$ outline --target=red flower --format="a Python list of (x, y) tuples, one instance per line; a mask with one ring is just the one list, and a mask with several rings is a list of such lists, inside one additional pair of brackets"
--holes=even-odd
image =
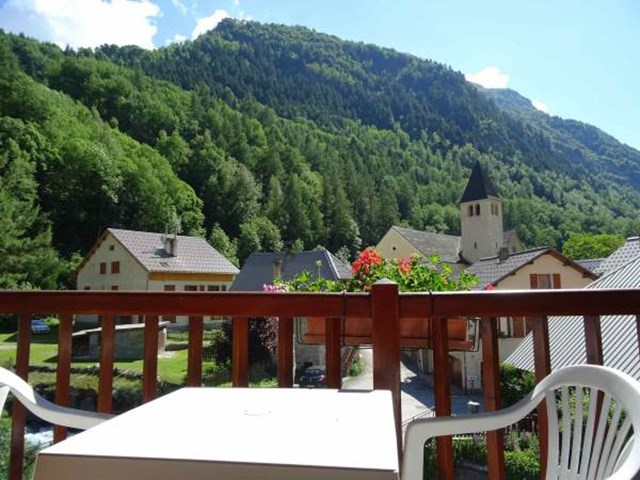
[(399, 260), (398, 269), (403, 275), (407, 275), (410, 273), (411, 269), (411, 265), (410, 261), (404, 258), (403, 258)]

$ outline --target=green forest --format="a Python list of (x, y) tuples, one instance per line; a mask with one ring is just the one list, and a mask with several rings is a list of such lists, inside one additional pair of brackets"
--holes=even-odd
[(460, 228), (458, 203), (474, 162), (481, 161), (504, 199), (505, 228), (516, 228), (526, 247), (549, 245), (559, 248), (571, 234), (599, 233), (633, 235), (640, 231), (640, 154), (591, 126), (531, 112), (521, 105), (496, 98), (465, 81), (462, 74), (440, 64), (374, 46), (345, 41), (304, 28), (224, 20), (217, 28), (194, 41), (149, 51), (134, 47), (103, 46), (97, 49), (68, 50), (0, 30), (0, 288), (69, 288), (74, 267), (106, 227), (159, 231), (177, 228), (184, 234), (202, 236), (239, 265), (251, 252), (323, 247), (350, 257), (365, 246), (374, 245), (392, 224), (458, 235)]

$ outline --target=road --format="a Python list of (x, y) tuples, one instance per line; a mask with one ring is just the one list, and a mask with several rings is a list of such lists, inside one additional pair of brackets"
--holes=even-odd
[[(401, 396), (401, 406), (403, 422), (417, 415), (425, 413), (433, 408), (435, 404), (433, 388), (422, 380), (414, 366), (409, 362), (403, 360), (400, 364)], [(372, 349), (361, 349), (360, 354), (364, 364), (363, 372), (359, 376), (343, 379), (343, 389), (356, 389), (369, 390), (373, 389), (373, 372)], [(466, 395), (452, 388), (452, 412), (458, 414), (467, 413), (467, 401), (472, 400), (482, 403), (482, 399), (475, 396)]]

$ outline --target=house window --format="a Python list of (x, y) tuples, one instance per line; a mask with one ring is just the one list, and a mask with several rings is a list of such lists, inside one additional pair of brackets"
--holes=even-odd
[(222, 285), (221, 287), (221, 291), (227, 291), (227, 287), (226, 285)]
[(199, 287), (199, 291), (205, 291), (206, 288), (205, 285), (200, 285)]
[(474, 215), (474, 210), (473, 205), (469, 205), (469, 206), (468, 210), (469, 214), (470, 217)]
[(117, 285), (112, 285), (111, 288), (112, 291), (117, 291), (119, 290), (119, 286)]
[(561, 288), (561, 278), (560, 274), (530, 274), (530, 285), (531, 289), (557, 289)]
[(110, 245), (109, 248), (110, 251), (114, 251), (114, 247), (115, 249), (114, 245)]
[(111, 262), (111, 273), (114, 274), (120, 273), (120, 262), (118, 261), (113, 261), (115, 262)]
[(207, 288), (208, 291), (212, 292), (216, 292), (220, 291), (220, 287), (217, 285), (208, 285)]
[(478, 216), (480, 215), (480, 204), (476, 204), (475, 207), (475, 215)]
[(85, 285), (84, 290), (91, 290), (91, 287), (90, 286), (86, 286)]
[(100, 274), (106, 274), (107, 266), (106, 262), (101, 262), (99, 268)]
[(198, 291), (198, 286), (196, 285), (185, 285), (184, 287), (184, 291)]

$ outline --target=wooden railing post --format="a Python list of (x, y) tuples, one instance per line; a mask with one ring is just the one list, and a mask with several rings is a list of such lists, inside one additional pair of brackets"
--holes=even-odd
[[(499, 355), (497, 318), (482, 317), (480, 321), (483, 356), (483, 386), (485, 406), (485, 411), (495, 411), (501, 409), (501, 390), (499, 360)], [(501, 480), (505, 478), (503, 430), (487, 431), (487, 445), (488, 477), (492, 479)]]
[[(451, 404), (450, 371), (448, 349), (448, 318), (431, 318), (431, 325), (433, 349), (435, 404), (436, 416), (451, 416)], [(454, 476), (453, 447), (451, 436), (442, 436), (436, 438), (436, 446), (438, 479), (443, 480), (453, 480)]]
[[(547, 316), (528, 319), (533, 335), (534, 358), (535, 378), (537, 383), (551, 373), (550, 349), (549, 344), (548, 319)], [(537, 408), (540, 452), (540, 463), (541, 473), (546, 471), (548, 455), (548, 416), (546, 406), (546, 401), (543, 400)]]
[(327, 388), (341, 388), (342, 384), (341, 371), (341, 318), (325, 318), (325, 331), (326, 345), (325, 353), (326, 375), (326, 384)]
[(600, 317), (598, 316), (584, 316), (584, 322), (586, 354), (587, 363), (599, 365), (603, 365), (603, 350)]
[(203, 316), (190, 316), (188, 320), (188, 346), (187, 369), (187, 386), (194, 387), (200, 387), (202, 383), (202, 362), (203, 340), (203, 333), (204, 327)]
[(388, 280), (383, 279), (376, 282), (371, 288), (372, 335), (373, 351), (373, 381), (374, 389), (386, 389), (392, 392), (399, 457), (402, 451), (401, 412), (400, 367), (400, 330), (398, 285)]
[[(61, 406), (69, 406), (70, 374), (72, 347), (72, 330), (73, 316), (69, 314), (63, 314), (60, 319), (58, 335), (58, 353), (56, 377), (56, 390), (55, 403)], [(67, 428), (57, 425), (54, 428), (54, 442), (56, 443), (65, 439), (67, 435)]]
[(248, 350), (249, 320), (247, 317), (237, 317), (232, 320), (233, 324), (232, 345), (232, 383), (234, 387), (247, 387), (249, 383), (248, 366)]
[(142, 398), (143, 404), (156, 398), (157, 394), (157, 375), (158, 353), (159, 320), (158, 316), (149, 316), (144, 319), (145, 324), (144, 335), (143, 354), (144, 358), (143, 363), (143, 373)]
[(113, 315), (103, 315), (101, 318), (101, 326), (100, 365), (97, 411), (101, 413), (111, 413), (112, 409), (112, 403), (114, 356), (115, 334), (115, 319)]
[(278, 342), (277, 346), (278, 360), (278, 386), (286, 388), (293, 387), (294, 375), (294, 320), (290, 317), (287, 317), (278, 319)]
[[(24, 453), (24, 433), (26, 422), (26, 408), (18, 401), (12, 401), (12, 421), (11, 444), (11, 451), (9, 463), (9, 475), (8, 480), (21, 480), (23, 475)], [(15, 372), (19, 376), (26, 381), (28, 381), (31, 332), (31, 314), (21, 314), (19, 317)]]

